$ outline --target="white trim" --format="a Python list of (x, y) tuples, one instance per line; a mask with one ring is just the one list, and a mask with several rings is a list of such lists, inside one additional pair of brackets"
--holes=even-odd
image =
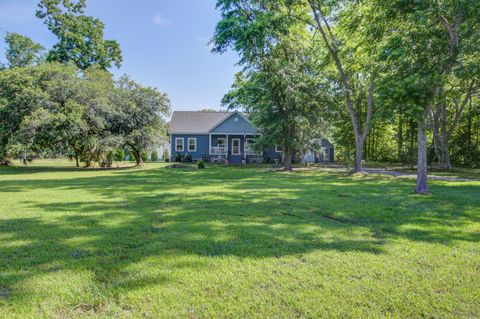
[[(184, 138), (182, 137), (176, 137), (175, 140), (175, 152), (183, 152), (185, 148), (184, 147)], [(180, 150), (179, 151), (177, 146), (179, 146), (177, 142), (177, 141), (181, 140), (182, 142), (182, 149)]]
[(168, 132), (168, 134), (179, 135), (207, 135), (210, 133), (208, 132)]
[(281, 148), (279, 151), (279, 147), (278, 149), (279, 145), (275, 145), (275, 152), (278, 153), (283, 153), (283, 151)]
[(242, 133), (237, 132), (233, 132), (217, 133), (213, 132), (215, 133), (210, 133), (208, 134), (215, 135), (238, 135), (243, 136), (245, 135), (250, 136), (261, 135), (261, 133), (252, 133), (240, 132)]
[(212, 134), (209, 134), (209, 155), (211, 155), (212, 143)]
[[(243, 154), (241, 152), (241, 139), (237, 138), (233, 138), (232, 141), (232, 155), (239, 155)], [(238, 152), (234, 152), (234, 145), (235, 141), (238, 141)]]
[(227, 152), (226, 156), (228, 159), (229, 149), (229, 135), (227, 132), (226, 139), (226, 148)]
[[(197, 150), (197, 138), (189, 137), (187, 140), (187, 148), (188, 152), (196, 152)], [(194, 148), (192, 151), (190, 148), (190, 141), (193, 140), (195, 141)]]

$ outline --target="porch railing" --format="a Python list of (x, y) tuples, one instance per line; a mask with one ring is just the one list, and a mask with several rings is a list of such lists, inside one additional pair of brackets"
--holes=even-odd
[(226, 155), (227, 153), (227, 148), (225, 147), (211, 147), (210, 150), (210, 154), (213, 155)]

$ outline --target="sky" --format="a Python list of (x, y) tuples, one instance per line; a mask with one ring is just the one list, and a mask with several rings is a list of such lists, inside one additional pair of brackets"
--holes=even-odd
[[(122, 68), (111, 70), (117, 77), (125, 73), (141, 84), (155, 87), (169, 96), (173, 110), (198, 110), (203, 108), (220, 109), (220, 101), (232, 84), (234, 75), (240, 69), (236, 65), (239, 56), (230, 51), (223, 55), (211, 53), (208, 43), (212, 36), (220, 14), (215, 8), (216, 0), (87, 0), (86, 14), (99, 18), (105, 23), (105, 38), (119, 41), (123, 55)], [(0, 0), (0, 38), (4, 37), (7, 31), (20, 33), (28, 36), (48, 49), (57, 41), (41, 20), (34, 16), (38, 0)], [(5, 43), (0, 41), (0, 61), (5, 62)]]

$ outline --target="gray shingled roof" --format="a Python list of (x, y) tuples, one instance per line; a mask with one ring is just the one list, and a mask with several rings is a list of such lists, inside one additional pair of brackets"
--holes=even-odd
[(214, 126), (218, 124), (232, 114), (231, 112), (213, 112), (191, 111), (173, 111), (172, 118), (169, 124), (169, 133), (172, 134), (180, 133), (193, 134), (201, 134), (199, 133), (207, 134)]

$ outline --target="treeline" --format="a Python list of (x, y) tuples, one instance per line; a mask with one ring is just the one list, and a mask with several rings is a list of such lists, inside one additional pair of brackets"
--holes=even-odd
[[(417, 158), (417, 124), (415, 119), (407, 118), (395, 113), (393, 118), (389, 119), (381, 118), (375, 118), (372, 124), (370, 133), (367, 137), (364, 148), (364, 160), (370, 162), (398, 163), (415, 166)], [(429, 122), (427, 161), (430, 167), (442, 168), (463, 167), (480, 168), (480, 101), (478, 97), (472, 96), (468, 101), (456, 127), (452, 132), (449, 145), (450, 164), (441, 162), (441, 157), (437, 152), (433, 131), (433, 122)], [(352, 135), (340, 130), (341, 125), (333, 128), (332, 135), (340, 147), (337, 155), (342, 159), (348, 158), (353, 153), (355, 143)], [(344, 119), (344, 125), (348, 126), (348, 119)]]
[(7, 165), (12, 157), (29, 158), (48, 152), (59, 154), (70, 155), (76, 159), (77, 167), (82, 160), (88, 166), (95, 162), (110, 164), (114, 155), (125, 148), (129, 149), (138, 164), (142, 163), (142, 152), (151, 150), (164, 139), (166, 128), (164, 117), (168, 115), (170, 110), (168, 97), (152, 88), (142, 86), (125, 76), (114, 82), (111, 73), (95, 68), (82, 71), (72, 65), (49, 62), (33, 66), (11, 68), (0, 72), (0, 161)]
[(126, 150), (133, 155), (137, 164), (141, 164), (147, 151), (151, 151), (166, 138), (166, 119), (170, 112), (170, 103), (167, 96), (156, 89), (138, 84), (126, 75), (117, 80), (107, 70), (113, 66), (119, 67), (122, 60), (120, 46), (115, 40), (104, 40), (104, 24), (99, 20), (84, 14), (85, 2), (41, 0), (36, 13), (59, 40), (47, 53), (44, 47), (28, 37), (15, 33), (8, 33), (5, 39), (7, 62), (2, 65), (0, 72), (0, 164), (8, 165), (15, 156), (25, 159), (47, 154), (75, 157), (77, 167), (82, 162), (89, 166), (96, 162), (109, 167), (115, 157), (121, 157)]
[(480, 161), (479, 136), (480, 15), (480, 2), (475, 0), (449, 1), (386, 1), (376, 0), (360, 1), (336, 0), (217, 0), (217, 7), (223, 12), (213, 39), (214, 51), (221, 53), (231, 48), (238, 52), (243, 69), (236, 77), (232, 90), (224, 97), (224, 104), (231, 108), (242, 108), (250, 113), (254, 122), (265, 130), (257, 144), (275, 143), (282, 146), (285, 154), (285, 168), (290, 169), (291, 154), (303, 150), (320, 137), (325, 136), (332, 138), (337, 146), (337, 153), (344, 159), (352, 159), (355, 172), (362, 172), (364, 160), (410, 163), (416, 163), (418, 174), (416, 192), (428, 194), (427, 169), (429, 162), (450, 170), (452, 163), (477, 167)]

